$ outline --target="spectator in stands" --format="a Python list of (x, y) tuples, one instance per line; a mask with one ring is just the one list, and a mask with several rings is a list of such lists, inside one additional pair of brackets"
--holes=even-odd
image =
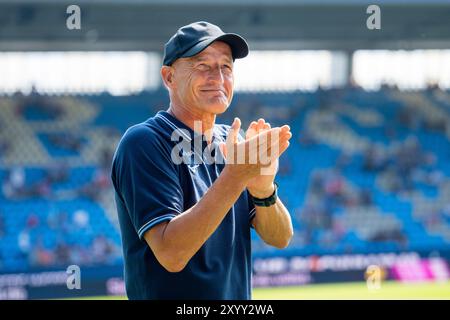
[(337, 201), (339, 201), (343, 195), (344, 185), (344, 180), (340, 172), (341, 171), (337, 169), (333, 169), (333, 170), (329, 172), (328, 171), (326, 175), (324, 189), (326, 194), (329, 198), (334, 199)]
[(342, 239), (345, 234), (345, 229), (342, 224), (338, 221), (337, 220), (333, 220), (332, 226), (330, 228), (326, 229), (323, 231), (319, 240), (319, 244), (324, 247), (331, 248), (336, 247), (336, 246)]
[(332, 212), (329, 207), (326, 203), (327, 198), (319, 199), (313, 200), (309, 200), (303, 209), (300, 217), (300, 223), (305, 229), (305, 238), (308, 243), (312, 243), (315, 242), (315, 236), (317, 231), (322, 230), (330, 230), (333, 224), (333, 219)]
[(319, 171), (314, 171), (311, 176), (310, 189), (312, 193), (312, 194), (321, 196), (320, 195), (323, 193), (324, 185), (324, 181), (322, 173)]
[(31, 93), (27, 96), (23, 95), (17, 96), (18, 106), (16, 110), (19, 114), (23, 116), (24, 112), (27, 108), (36, 108), (45, 114), (49, 115), (52, 119), (56, 119), (63, 114), (63, 109), (57, 99), (51, 97), (47, 97), (40, 94), (34, 85), (32, 85)]
[(2, 211), (0, 211), (0, 239), (1, 239), (5, 236), (7, 232), (5, 222), (4, 216)]
[(52, 134), (48, 134), (48, 138), (51, 143), (55, 146), (61, 148), (75, 152), (80, 152), (80, 151), (82, 147), (83, 141), (82, 137), (76, 134), (70, 133), (62, 133), (64, 134), (59, 133), (55, 134), (51, 133)]
[(57, 243), (54, 254), (55, 256), (55, 264), (57, 265), (66, 266), (72, 263), (70, 259), (70, 253), (71, 249), (61, 238)]
[(104, 235), (100, 235), (95, 238), (93, 242), (91, 251), (93, 255), (93, 262), (97, 264), (112, 264), (117, 256), (118, 251), (108, 238), (107, 239)]
[(45, 178), (31, 186), (28, 196), (31, 197), (45, 198), (51, 195), (52, 189), (51, 191), (51, 186), (50, 182), (46, 179)]
[(0, 140), (0, 157), (2, 157), (6, 155), (11, 149), (11, 147), (10, 143), (6, 140)]
[(424, 121), (424, 130), (428, 131), (429, 132), (444, 134), (446, 133), (448, 123), (446, 119), (434, 118), (425, 118)]
[(401, 191), (411, 191), (413, 188), (412, 175), (414, 169), (424, 164), (424, 156), (417, 139), (415, 136), (409, 136), (404, 143), (400, 145), (395, 155), (394, 163), (396, 166), (398, 177), (401, 182)]
[[(384, 186), (388, 191), (396, 193), (403, 192), (410, 192), (414, 190), (414, 182), (418, 182), (427, 184), (438, 187), (445, 179), (441, 171), (436, 169), (437, 162), (435, 157), (432, 153), (424, 151), (421, 147), (419, 141), (416, 136), (411, 135), (402, 143), (392, 143), (389, 147), (390, 151), (384, 162), (384, 164), (381, 168), (380, 173)], [(365, 166), (370, 167), (368, 159)]]
[(45, 179), (47, 179), (50, 184), (57, 183), (66, 182), (69, 176), (69, 169), (67, 163), (63, 162), (52, 162), (47, 169), (45, 175)]
[(394, 242), (398, 243), (401, 247), (405, 247), (406, 246), (408, 241), (404, 233), (398, 228), (392, 228), (394, 229), (382, 230), (379, 231), (369, 238), (369, 241), (376, 242)]
[(334, 237), (334, 240), (337, 244), (343, 238), (346, 232), (346, 230), (343, 224), (340, 220), (336, 219), (333, 219), (332, 229)]
[(71, 228), (72, 230), (72, 225), (69, 220), (69, 216), (68, 212), (64, 211), (60, 211), (57, 215), (57, 229), (61, 231), (63, 235), (70, 233)]
[(318, 104), (318, 109), (321, 110), (326, 110), (331, 105), (329, 104), (334, 102), (333, 100), (329, 98), (329, 94), (330, 95), (328, 90), (324, 90), (321, 84), (319, 84), (317, 88), (316, 93)]
[(37, 215), (33, 212), (29, 214), (27, 219), (26, 221), (26, 225), (25, 227), (29, 230), (31, 230), (38, 227), (40, 223), (40, 219), (39, 219), (38, 215)]
[(31, 266), (40, 267), (47, 267), (55, 264), (54, 255), (52, 251), (44, 247), (42, 237), (38, 237), (37, 241), (33, 243), (30, 254), (30, 264)]
[(48, 173), (41, 179), (29, 185), (26, 184), (26, 178), (25, 169), (22, 167), (15, 167), (7, 173), (2, 185), (2, 191), (6, 198), (12, 199), (31, 198), (35, 197), (42, 198), (48, 197), (51, 193), (51, 180), (57, 177), (49, 177)]
[(396, 170), (394, 165), (391, 165), (387, 167), (387, 168), (383, 173), (384, 180), (384, 184), (387, 191), (391, 192), (396, 193), (400, 192), (402, 190), (401, 186), (401, 182), (399, 178)]
[(366, 188), (363, 189), (359, 191), (359, 202), (361, 206), (368, 207), (373, 205), (372, 193), (370, 189)]
[(24, 228), (18, 235), (17, 241), (17, 245), (19, 249), (19, 254), (18, 258), (23, 261), (27, 263), (28, 263), (29, 257), (31, 250), (31, 243), (30, 234), (28, 229)]
[(370, 144), (368, 148), (364, 151), (363, 158), (363, 170), (371, 172), (373, 171), (377, 172), (383, 170), (387, 164), (387, 159), (385, 154), (382, 149), (373, 144)]
[(3, 194), (8, 198), (15, 198), (20, 197), (25, 194), (25, 172), (24, 168), (20, 167), (15, 167), (10, 169), (7, 174), (2, 186)]
[(80, 245), (79, 244), (75, 244), (70, 246), (70, 261), (72, 264), (83, 265), (88, 265), (92, 263), (92, 255), (91, 250), (84, 248)]
[(113, 153), (114, 155), (114, 150), (108, 147), (105, 147), (101, 150), (100, 155), (100, 168), (107, 172), (110, 172), (112, 163)]
[(437, 226), (443, 222), (442, 220), (443, 216), (442, 215), (441, 208), (437, 206), (430, 210), (425, 217), (425, 219), (424, 221), (427, 228), (431, 228), (431, 229)]
[(412, 111), (411, 108), (405, 107), (400, 109), (397, 113), (396, 118), (397, 122), (401, 124), (403, 126), (413, 131), (418, 130), (422, 127), (422, 120), (420, 114), (417, 113)]
[(438, 187), (442, 184), (447, 180), (446, 176), (444, 175), (442, 171), (436, 169), (432, 169), (426, 176), (425, 180), (424, 182), (429, 185), (433, 187)]
[(428, 81), (427, 86), (425, 90), (425, 92), (433, 94), (436, 92), (442, 91), (438, 83), (439, 82), (433, 81)]
[(87, 211), (83, 210), (80, 209), (80, 210), (75, 211), (73, 217), (73, 222), (76, 228), (81, 229), (85, 229), (89, 227), (89, 215)]
[(315, 231), (317, 228), (315, 221), (316, 214), (316, 210), (314, 206), (311, 202), (309, 202), (301, 209), (303, 210), (298, 210), (299, 220), (300, 221), (299, 225), (301, 225), (305, 231), (304, 234), (304, 238), (305, 244), (311, 244), (313, 241), (313, 235)]
[(82, 209), (75, 211), (72, 220), (72, 229), (69, 231), (76, 235), (87, 238), (91, 238), (93, 235), (93, 230), (90, 223), (90, 216), (88, 212), (85, 210)]
[(103, 168), (97, 168), (94, 174), (93, 180), (80, 188), (79, 191), (80, 195), (84, 196), (94, 201), (99, 201), (103, 191), (107, 190), (111, 187), (111, 183), (108, 172)]
[(10, 144), (5, 140), (1, 140), (0, 138), (0, 157), (2, 157), (6, 155), (9, 151), (11, 149)]
[(111, 184), (108, 173), (109, 172), (102, 168), (101, 169), (97, 169), (94, 175), (94, 184), (98, 190), (104, 190), (110, 188)]

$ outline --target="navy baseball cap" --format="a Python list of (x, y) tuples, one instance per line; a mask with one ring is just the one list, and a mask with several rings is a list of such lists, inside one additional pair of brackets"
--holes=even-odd
[(163, 64), (169, 66), (178, 58), (189, 57), (193, 56), (199, 53), (215, 41), (221, 41), (227, 43), (230, 47), (232, 52), (233, 60), (239, 58), (243, 58), (247, 56), (249, 51), (247, 43), (243, 37), (233, 33), (225, 33), (217, 26), (208, 22), (200, 21), (181, 27), (169, 40), (165, 45)]

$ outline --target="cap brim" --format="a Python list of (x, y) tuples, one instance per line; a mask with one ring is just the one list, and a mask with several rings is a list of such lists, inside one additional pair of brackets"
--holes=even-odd
[(249, 51), (248, 45), (244, 38), (236, 34), (232, 33), (227, 33), (212, 39), (208, 39), (200, 42), (194, 46), (184, 53), (181, 57), (191, 57), (201, 52), (215, 41), (221, 41), (226, 43), (230, 46), (232, 53), (233, 59), (237, 59), (246, 57), (248, 55)]

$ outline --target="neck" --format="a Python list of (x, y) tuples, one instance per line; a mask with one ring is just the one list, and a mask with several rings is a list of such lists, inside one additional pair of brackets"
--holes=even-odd
[(208, 143), (212, 141), (212, 131), (214, 127), (216, 115), (212, 113), (196, 112), (192, 110), (175, 105), (172, 101), (168, 110), (167, 111), (194, 131), (205, 135)]

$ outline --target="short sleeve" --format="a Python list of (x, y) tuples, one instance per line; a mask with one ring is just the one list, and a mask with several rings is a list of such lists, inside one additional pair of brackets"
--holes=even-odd
[(119, 143), (113, 162), (112, 173), (112, 179), (116, 190), (126, 207), (133, 225), (141, 241), (145, 232), (154, 226), (164, 221), (169, 221), (183, 211), (183, 194), (176, 165), (171, 161), (169, 149), (154, 130), (143, 125), (138, 125), (129, 129)]

